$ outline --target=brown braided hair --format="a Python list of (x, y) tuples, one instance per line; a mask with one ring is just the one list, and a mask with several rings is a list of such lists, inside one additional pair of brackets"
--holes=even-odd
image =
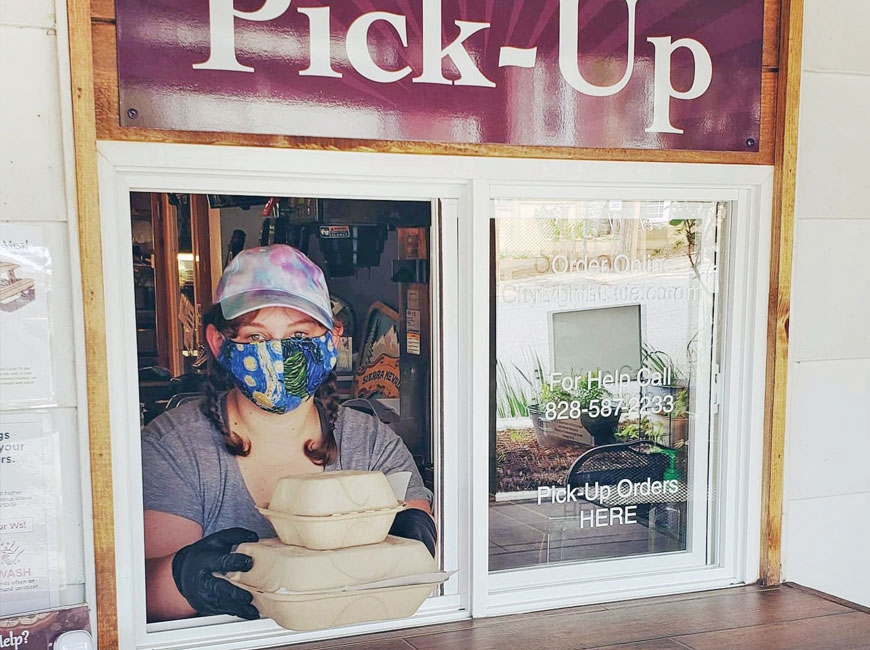
[[(207, 362), (206, 382), (204, 386), (206, 397), (201, 407), (202, 413), (225, 438), (225, 446), (231, 454), (244, 457), (249, 456), (251, 449), (251, 441), (232, 431), (224, 420), (222, 406), (223, 394), (234, 387), (232, 375), (218, 363), (207, 344), (206, 346)], [(322, 466), (327, 465), (334, 461), (338, 453), (338, 448), (334, 435), (334, 430), (339, 412), (339, 400), (336, 375), (334, 370), (314, 394), (314, 400), (320, 414), (326, 421), (321, 441), (307, 440), (304, 447), (304, 453), (314, 464)], [(225, 337), (230, 339), (235, 337), (242, 326), (252, 321), (256, 317), (257, 311), (248, 313), (231, 320), (224, 319), (220, 304), (216, 303), (203, 313), (203, 328), (212, 325)]]

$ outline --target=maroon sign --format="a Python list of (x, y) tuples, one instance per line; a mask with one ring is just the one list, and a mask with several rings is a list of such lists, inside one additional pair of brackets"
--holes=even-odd
[(759, 144), (763, 0), (184, 0), (116, 0), (121, 125), (154, 128), (416, 141), (621, 148), (757, 151)]
[(61, 634), (78, 630), (90, 631), (89, 614), (87, 606), (76, 606), (57, 610), (16, 615), (10, 618), (0, 619), (0, 648), (12, 650), (52, 650), (54, 643)]

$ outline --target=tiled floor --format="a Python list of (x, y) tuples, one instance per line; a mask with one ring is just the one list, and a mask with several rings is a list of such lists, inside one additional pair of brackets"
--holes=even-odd
[(474, 620), (287, 647), (298, 650), (594, 650), (870, 650), (870, 612), (791, 585), (768, 587), (750, 586), (698, 593), (595, 605), (535, 613)]
[(592, 527), (585, 523), (580, 529), (579, 511), (591, 513), (597, 508), (589, 503), (563, 505), (546, 503), (538, 505), (533, 501), (509, 501), (490, 504), (489, 515), (490, 520), (489, 537), (490, 542), (489, 569), (494, 571), (527, 567), (564, 561), (590, 560), (658, 552), (666, 552), (684, 549), (676, 535), (664, 533), (655, 526), (650, 527), (646, 520), (636, 517), (637, 523), (616, 526)]

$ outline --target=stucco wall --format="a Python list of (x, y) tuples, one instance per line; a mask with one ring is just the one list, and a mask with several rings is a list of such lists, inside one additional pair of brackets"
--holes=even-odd
[(784, 545), (784, 578), (870, 607), (870, 566), (866, 554), (870, 537), (870, 337), (870, 130), (867, 126), (870, 89), (869, 3), (844, 0), (805, 0), (804, 47), (800, 115), (792, 307), (790, 329), (789, 405), (787, 422)]
[[(62, 535), (60, 561), (62, 568), (59, 605), (85, 602), (85, 580), (84, 521), (82, 481), (85, 444), (80, 427), (80, 403), (85, 397), (75, 389), (81, 368), (75, 363), (81, 349), (80, 296), (75, 229), (74, 196), (71, 192), (71, 142), (69, 74), (57, 47), (66, 48), (65, 38), (59, 41), (56, 32), (66, 30), (62, 15), (59, 25), (53, 0), (0, 1), (0, 186), (0, 221), (32, 224), (42, 228), (52, 263), (49, 302), (51, 330), (51, 370), (55, 395), (53, 404), (38, 410), (51, 415), (52, 428), (58, 438), (59, 480), (57, 494)], [(17, 331), (3, 331), (3, 337), (21, 336)], [(58, 12), (66, 12), (62, 0), (58, 1)]]

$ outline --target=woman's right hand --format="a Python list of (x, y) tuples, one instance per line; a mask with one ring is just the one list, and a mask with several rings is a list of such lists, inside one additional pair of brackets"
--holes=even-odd
[(232, 551), (239, 543), (259, 541), (257, 533), (243, 528), (231, 528), (216, 532), (178, 550), (172, 560), (172, 575), (179, 592), (199, 614), (229, 614), (248, 619), (259, 619), (259, 612), (252, 604), (251, 593), (213, 575), (213, 572), (246, 571), (251, 569), (253, 561), (250, 556)]

